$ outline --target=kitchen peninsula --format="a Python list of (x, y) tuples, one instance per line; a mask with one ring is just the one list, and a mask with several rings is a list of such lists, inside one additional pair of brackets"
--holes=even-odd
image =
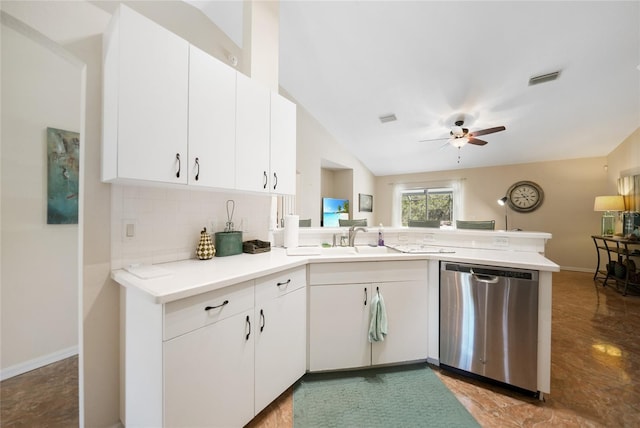
[[(320, 247), (343, 229), (316, 228), (300, 231), (300, 246), (311, 250), (307, 255), (287, 255), (287, 250), (281, 247), (282, 231), (274, 232), (274, 247), (267, 253), (217, 257), (209, 261), (187, 260), (151, 266), (148, 270), (115, 270), (111, 277), (122, 286), (122, 329), (124, 348), (124, 412), (121, 417), (124, 424), (164, 426), (180, 424), (203, 424), (212, 413), (217, 415), (213, 424), (243, 426), (307, 371), (340, 369), (425, 360), (439, 364), (439, 268), (441, 260), (492, 266), (536, 270), (539, 274), (538, 311), (537, 391), (550, 393), (551, 273), (560, 267), (543, 256), (544, 244), (552, 235), (538, 232), (476, 231), (385, 228), (385, 241), (390, 246), (407, 252), (369, 245), (377, 238), (373, 230), (358, 233), (355, 249)], [(386, 342), (368, 344), (364, 330), (359, 350), (330, 349), (337, 358), (329, 362), (313, 342), (322, 335), (313, 326), (324, 292), (340, 290), (344, 298), (333, 307), (335, 317), (350, 298), (365, 303), (376, 289), (386, 296), (390, 328), (395, 327)], [(346, 324), (342, 336), (358, 328)], [(365, 357), (355, 361), (348, 352)], [(363, 314), (354, 316), (360, 323)], [(408, 325), (406, 319), (417, 321)]]

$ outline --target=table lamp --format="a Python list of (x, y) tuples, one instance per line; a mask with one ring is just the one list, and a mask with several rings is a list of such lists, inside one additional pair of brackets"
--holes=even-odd
[(614, 212), (624, 211), (625, 208), (623, 196), (619, 195), (614, 196), (596, 196), (594, 204), (594, 211), (601, 211), (603, 212), (601, 228), (601, 233), (603, 236), (608, 235), (613, 235), (615, 228), (615, 219)]

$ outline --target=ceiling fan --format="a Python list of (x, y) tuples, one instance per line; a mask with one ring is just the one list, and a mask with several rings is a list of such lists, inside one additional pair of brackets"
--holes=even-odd
[(475, 137), (490, 134), (506, 130), (505, 126), (494, 127), (476, 131), (470, 132), (468, 128), (463, 128), (464, 120), (457, 120), (450, 131), (450, 137), (421, 140), (418, 142), (423, 142), (443, 140), (448, 140), (448, 143), (457, 148), (460, 148), (468, 143), (481, 146), (486, 145), (488, 142)]

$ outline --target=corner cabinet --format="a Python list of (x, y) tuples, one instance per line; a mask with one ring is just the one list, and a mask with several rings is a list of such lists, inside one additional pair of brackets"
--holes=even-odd
[(239, 190), (269, 193), (269, 177), (270, 169), (269, 165), (270, 147), (269, 137), (270, 123), (270, 93), (268, 89), (256, 81), (238, 72), (236, 91), (236, 143), (235, 147), (236, 187)]
[(272, 92), (270, 101), (270, 192), (273, 193), (295, 195), (296, 191), (296, 105), (282, 96)]
[(238, 73), (236, 91), (236, 145), (235, 154), (236, 176), (236, 189), (264, 193), (295, 194), (296, 170), (296, 105), (277, 93), (271, 92), (259, 83)]
[(255, 336), (255, 414), (257, 414), (305, 374), (306, 368), (306, 352), (307, 340), (306, 331), (307, 309), (306, 269), (302, 268), (275, 274), (256, 280), (255, 291), (255, 318), (257, 322)]
[(186, 184), (188, 100), (189, 45), (186, 41), (129, 8), (120, 6), (116, 11), (104, 38), (103, 127), (103, 181), (124, 180), (134, 180)]
[[(320, 371), (362, 367), (427, 359), (428, 314), (426, 310), (428, 295), (426, 261), (392, 261), (386, 262), (319, 263), (310, 265), (309, 342), (309, 371)], [(385, 341), (369, 343), (368, 337), (371, 297), (379, 291), (385, 303), (389, 328)]]
[(124, 404), (120, 420), (127, 426), (197, 426), (218, 427), (243, 426), (303, 375), (306, 368), (306, 267), (292, 269), (164, 304), (155, 304), (150, 296), (134, 288), (123, 288), (124, 376)]

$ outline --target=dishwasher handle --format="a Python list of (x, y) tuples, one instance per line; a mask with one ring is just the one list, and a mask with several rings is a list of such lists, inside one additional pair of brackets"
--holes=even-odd
[(470, 272), (474, 279), (478, 281), (478, 282), (482, 282), (486, 283), (493, 284), (497, 283), (499, 281), (499, 277), (498, 276), (483, 274), (479, 274), (474, 272), (472, 268), (471, 267)]

